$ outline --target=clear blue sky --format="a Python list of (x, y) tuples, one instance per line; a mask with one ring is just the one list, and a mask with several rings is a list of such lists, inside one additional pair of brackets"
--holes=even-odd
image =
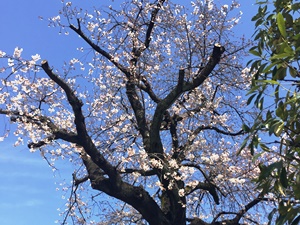
[[(60, 171), (54, 174), (51, 169), (47, 164), (40, 156), (39, 152), (34, 153), (30, 153), (26, 146), (12, 147), (15, 140), (12, 135), (4, 142), (0, 142), (0, 225), (47, 225), (54, 224), (55, 220), (59, 219), (57, 208), (64, 208), (65, 200), (61, 199), (62, 192), (54, 190), (60, 185), (54, 183), (59, 183), (65, 180), (68, 182), (71, 180), (72, 169), (66, 164), (58, 165)], [(41, 0), (2, 0), (0, 3), (0, 28), (1, 32), (0, 39), (0, 49), (11, 54), (16, 46), (24, 48), (23, 55), (29, 57), (37, 53), (41, 55), (42, 59), (47, 59), (51, 65), (60, 68), (63, 64), (64, 60), (68, 60), (78, 53), (75, 48), (80, 46), (80, 41), (75, 34), (72, 33), (68, 36), (58, 34), (58, 29), (48, 28), (47, 18), (56, 15), (61, 6), (60, 0), (53, 0), (49, 1)], [(253, 30), (253, 24), (250, 24), (250, 18), (256, 11), (252, 4), (254, 1), (241, 0), (244, 16), (239, 27), (239, 33), (247, 33), (248, 37)], [(3, 125), (10, 125), (0, 116), (0, 136), (3, 136), (4, 129)], [(84, 4), (99, 5), (99, 0), (86, 0)], [(106, 2), (112, 3), (104, 0), (100, 2), (103, 6)], [(44, 18), (42, 21), (37, 18), (40, 16)], [(116, 0), (115, 3), (120, 2)]]

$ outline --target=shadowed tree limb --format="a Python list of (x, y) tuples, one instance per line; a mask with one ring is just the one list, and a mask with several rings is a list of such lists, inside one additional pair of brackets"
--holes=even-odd
[(151, 122), (150, 133), (150, 147), (152, 153), (157, 153), (162, 155), (163, 151), (162, 145), (159, 133), (159, 129), (165, 112), (178, 98), (181, 94), (185, 92), (193, 89), (201, 85), (207, 78), (213, 70), (220, 60), (221, 56), (225, 50), (224, 47), (219, 44), (215, 44), (213, 51), (209, 60), (205, 67), (203, 68), (191, 82), (184, 82), (182, 78), (183, 74), (182, 69), (180, 73), (179, 71), (179, 76), (178, 83), (174, 89), (161, 101), (157, 105), (153, 118)]
[[(187, 221), (190, 222), (190, 225), (244, 225), (244, 223), (240, 223), (241, 218), (245, 216), (245, 213), (256, 205), (262, 201), (267, 200), (267, 199), (260, 197), (260, 194), (258, 197), (254, 199), (246, 205), (245, 205), (243, 209), (236, 213), (232, 212), (221, 212), (215, 217), (211, 223), (208, 223), (204, 221), (199, 218), (188, 218)], [(237, 215), (232, 219), (231, 219), (216, 221), (218, 220), (220, 216), (224, 215), (225, 214), (232, 214)]]
[(74, 31), (90, 45), (95, 51), (99, 53), (106, 58), (111, 62), (119, 69), (125, 74), (128, 76), (129, 74), (129, 70), (125, 67), (119, 63), (115, 60), (114, 61), (114, 56), (110, 54), (99, 46), (97, 45), (90, 39), (85, 35), (81, 29), (80, 21), (81, 20), (77, 19), (77, 26), (79, 27), (76, 27), (72, 24), (71, 23), (69, 27)]
[[(187, 221), (191, 222), (190, 225), (243, 225), (240, 221), (243, 216), (245, 216), (245, 213), (256, 205), (260, 202), (268, 199), (260, 197), (260, 194), (258, 197), (254, 199), (250, 202), (242, 209), (237, 213), (229, 212), (221, 212), (215, 217), (211, 223), (208, 223), (198, 218), (187, 219)], [(223, 214), (232, 214), (237, 215), (232, 219), (230, 219), (217, 221), (221, 215), (225, 215)]]
[(100, 171), (99, 168), (92, 160), (88, 155), (83, 152), (81, 156), (89, 175), (89, 179), (91, 180), (91, 184), (93, 189), (98, 190), (104, 192), (109, 195), (117, 198), (127, 203), (132, 206), (143, 215), (144, 218), (152, 225), (171, 225), (171, 224), (163, 213), (161, 209), (149, 194), (148, 192), (144, 190), (142, 186), (134, 186), (122, 181), (120, 184), (120, 189), (116, 190), (113, 185), (115, 185), (110, 179), (103, 176), (103, 172)]
[(123, 201), (134, 207), (151, 225), (171, 225), (170, 223), (157, 204), (151, 197), (148, 192), (144, 190), (141, 186), (139, 187), (134, 186), (123, 181), (122, 178), (117, 170), (113, 165), (109, 163), (99, 151), (91, 139), (87, 132), (85, 124), (85, 119), (82, 110), (83, 103), (78, 99), (69, 85), (56, 74), (52, 70), (49, 66), (47, 60), (42, 60), (42, 67), (48, 76), (63, 89), (72, 108), (75, 118), (75, 124), (79, 141), (79, 145), (83, 147), (81, 157), (88, 172), (92, 188), (106, 193), (107, 194)]

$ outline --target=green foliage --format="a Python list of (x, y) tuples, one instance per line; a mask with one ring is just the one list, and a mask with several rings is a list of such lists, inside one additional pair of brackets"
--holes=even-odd
[(276, 161), (272, 163), (262, 163), (260, 166), (260, 175), (256, 181), (260, 190), (265, 194), (272, 193), (278, 200), (278, 207), (269, 214), (270, 225), (272, 220), (276, 219), (276, 224), (299, 224), (300, 220), (300, 118), (300, 48), (300, 3), (292, 0), (275, 0), (271, 6), (268, 1), (261, 1), (257, 2), (258, 8), (257, 14), (252, 18), (256, 27), (254, 35), (255, 46), (250, 49), (250, 53), (255, 57), (248, 64), (253, 74), (253, 79), (251, 88), (249, 92), (248, 104), (253, 104), (260, 110), (252, 127), (243, 126), (244, 131), (249, 133), (249, 137), (243, 143), (242, 148), (248, 147), (251, 152), (254, 156), (254, 160), (258, 159), (263, 153), (267, 153), (268, 157), (277, 157)]

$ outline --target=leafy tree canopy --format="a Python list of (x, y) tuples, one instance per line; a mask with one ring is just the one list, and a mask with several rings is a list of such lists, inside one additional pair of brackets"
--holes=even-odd
[[(252, 154), (259, 158), (263, 155), (266, 157), (274, 157), (273, 163), (263, 164), (260, 165), (261, 173), (257, 180), (258, 188), (262, 189), (264, 194), (268, 193), (273, 196), (276, 201), (278, 201), (279, 207), (274, 209), (269, 216), (271, 222), (273, 215), (278, 211), (280, 215), (276, 217), (276, 224), (299, 224), (300, 218), (300, 160), (299, 156), (300, 150), (300, 120), (299, 107), (300, 101), (299, 88), (300, 66), (299, 62), (300, 44), (300, 4), (298, 1), (286, 0), (277, 0), (270, 3), (267, 1), (258, 1), (259, 6), (257, 14), (253, 18), (256, 28), (254, 36), (256, 44), (250, 51), (256, 58), (250, 61), (251, 69), (254, 77), (249, 95), (248, 103), (254, 102), (259, 111), (255, 124), (250, 128), (245, 126), (246, 130), (250, 132), (250, 141), (248, 146)], [(243, 144), (246, 145), (248, 138)]]

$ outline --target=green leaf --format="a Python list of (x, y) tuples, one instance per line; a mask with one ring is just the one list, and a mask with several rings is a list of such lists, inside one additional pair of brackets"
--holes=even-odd
[(280, 101), (277, 106), (276, 112), (276, 116), (282, 118), (283, 116), (283, 114), (285, 110), (285, 106), (283, 102), (281, 101)]
[(280, 179), (281, 185), (285, 188), (289, 187), (288, 186), (288, 184), (287, 173), (285, 167), (283, 167), (280, 174)]
[(287, 36), (285, 22), (283, 15), (280, 13), (278, 13), (276, 18), (278, 27), (281, 34), (285, 39)]
[(247, 101), (247, 105), (249, 105), (253, 99), (256, 95), (257, 94), (252, 94), (254, 95), (251, 95)]
[(275, 182), (274, 186), (276, 190), (277, 189), (281, 195), (285, 196), (284, 190), (282, 185), (278, 182)]
[(240, 148), (237, 153), (238, 156), (245, 147), (248, 141), (248, 138), (246, 138), (243, 142)]
[(249, 52), (254, 55), (260, 57), (261, 57), (261, 53), (255, 50), (250, 50)]
[(294, 78), (296, 78), (297, 75), (299, 75), (299, 73), (296, 68), (292, 67), (289, 68), (290, 75)]
[(278, 63), (274, 62), (272, 63), (263, 70), (262, 73), (269, 73), (271, 69), (272, 68)]
[(242, 127), (242, 128), (247, 134), (250, 130), (249, 126), (245, 125), (247, 124), (243, 124)]
[(270, 150), (269, 149), (265, 144), (261, 143), (260, 142), (260, 147), (261, 147), (263, 151), (269, 152)]
[(277, 123), (277, 124), (274, 129), (274, 133), (278, 138), (280, 136), (284, 128), (284, 124), (282, 120), (281, 122)]
[(275, 85), (279, 85), (279, 82), (274, 80), (258, 80), (257, 82), (270, 84)]
[(275, 74), (273, 78), (273, 79), (278, 80), (283, 80), (286, 76), (287, 72), (287, 68), (283, 67), (281, 67), (277, 70), (276, 70)]
[(270, 58), (272, 62), (273, 61), (276, 59), (284, 59), (284, 58), (293, 56), (293, 54), (289, 52), (285, 52), (280, 54), (275, 54)]
[(277, 86), (275, 90), (275, 101), (276, 105), (279, 99), (279, 87), (281, 86)]

